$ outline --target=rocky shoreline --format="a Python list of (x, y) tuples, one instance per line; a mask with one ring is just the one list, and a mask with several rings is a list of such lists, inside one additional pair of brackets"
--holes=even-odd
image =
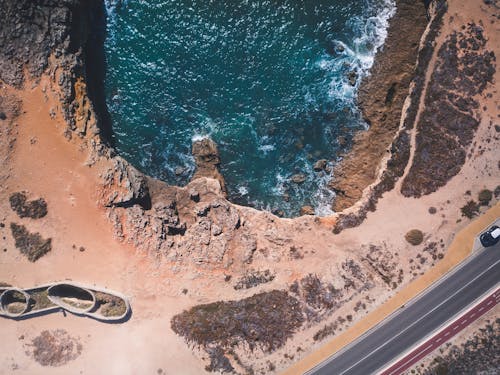
[[(18, 24), (31, 22), (36, 6), (19, 3), (13, 8), (4, 5), (4, 17), (12, 17), (15, 30), (4, 29), (3, 38), (8, 45), (2, 51), (4, 64), (0, 66), (0, 77), (3, 81), (19, 88), (23, 82), (20, 60), (28, 61), (27, 69), (33, 77), (39, 77), (49, 65), (49, 57), (53, 51), (56, 61), (52, 75), (58, 82), (64, 116), (68, 125), (66, 137), (79, 136), (86, 140), (89, 148), (89, 164), (95, 163), (101, 157), (114, 158), (112, 128), (104, 97), (104, 52), (103, 47), (106, 17), (103, 2), (94, 0), (83, 4), (74, 0), (70, 6), (56, 7), (51, 19), (55, 27), (50, 30), (34, 30), (31, 26), (18, 33)], [(423, 3), (406, 0), (398, 0), (396, 15), (391, 19), (386, 42), (383, 49), (378, 53), (370, 76), (364, 79), (359, 90), (359, 105), (370, 128), (356, 135), (354, 146), (336, 167), (330, 187), (337, 195), (333, 205), (334, 212), (340, 212), (360, 201), (366, 188), (376, 181), (381, 172), (381, 164), (390, 152), (392, 157), (384, 177), (397, 175), (401, 176), (408, 153), (409, 144), (408, 135), (403, 133), (396, 138), (405, 100), (415, 73), (424, 74), (415, 70), (415, 63), (418, 53), (425, 53), (425, 49), (419, 51), (419, 41), (427, 26), (427, 11)], [(215, 143), (205, 140), (192, 145), (198, 168), (192, 180), (202, 177), (214, 178), (219, 182), (223, 199), (226, 191), (224, 179), (218, 169), (220, 161)], [(118, 174), (140, 179), (143, 182), (130, 182), (131, 186), (146, 183), (147, 178), (119, 157), (113, 164), (119, 169)], [(38, 49), (22, 49), (22, 44), (31, 43), (37, 32), (44, 37)], [(134, 196), (137, 192), (132, 192), (133, 201), (128, 202), (113, 202), (122, 207), (148, 198)], [(384, 182), (386, 186), (374, 195), (379, 195), (390, 189), (393, 183)], [(402, 39), (398, 33), (401, 29), (410, 30)], [(391, 165), (397, 165), (397, 171), (390, 172)], [(133, 173), (125, 173), (123, 169), (137, 171)], [(109, 186), (109, 175), (103, 186)], [(432, 44), (432, 38), (428, 38), (427, 45)], [(9, 39), (7, 35), (17, 35), (17, 37)], [(310, 209), (304, 210), (300, 213), (309, 213)], [(107, 207), (111, 203), (102, 201)], [(48, 10), (54, 5), (47, 5)]]
[[(431, 2), (429, 23), (423, 3), (400, 0), (400, 18), (392, 22), (403, 27), (406, 16), (421, 27), (414, 33), (379, 54), (372, 76), (364, 85), (360, 99), (374, 130), (363, 135), (344, 163), (360, 170), (350, 194), (349, 172), (332, 184), (346, 193), (342, 205), (349, 208), (325, 219), (309, 215), (286, 220), (271, 214), (227, 201), (215, 143), (205, 139), (192, 146), (198, 166), (193, 180), (185, 187), (170, 186), (140, 172), (113, 151), (110, 125), (102, 95), (102, 52), (99, 48), (105, 20), (102, 0), (48, 0), (40, 2), (0, 0), (0, 14), (7, 22), (0, 32), (0, 159), (6, 166), (0, 173), (0, 233), (6, 242), (0, 267), (6, 282), (31, 283), (36, 279), (72, 278), (104, 283), (131, 296), (133, 314), (124, 337), (118, 327), (92, 327), (66, 319), (68, 332), (92, 332), (85, 344), (94, 348), (81, 354), (90, 363), (109, 364), (102, 357), (102, 340), (112, 345), (117, 362), (134, 362), (137, 367), (160, 372), (162, 366), (186, 365), (192, 373), (214, 371), (232, 368), (236, 373), (276, 373), (350, 326), (445, 256), (446, 249), (457, 230), (467, 222), (461, 215), (459, 206), (486, 187), (494, 191), (497, 156), (494, 151), (499, 139), (489, 113), (480, 107), (499, 103), (492, 98), (495, 57), (491, 29), (447, 13), (444, 1)], [(447, 173), (429, 185), (422, 162), (429, 162), (431, 174), (444, 157), (424, 141), (437, 135), (470, 154), (465, 159), (449, 158), (458, 174)], [(15, 243), (35, 234), (50, 241), (51, 249), (32, 262)], [(425, 109), (437, 93), (446, 95), (454, 123), (444, 121), (440, 128), (425, 125), (446, 106), (442, 103), (429, 115)], [(396, 79), (390, 73), (392, 55), (401, 43), (406, 45)], [(7, 336), (15, 339), (27, 325), (21, 322), (5, 323)], [(441, 78), (438, 86), (430, 83), (430, 77), (442, 77), (452, 73), (463, 78), (457, 86)], [(447, 74), (439, 60), (455, 62), (464, 53), (466, 63), (451, 64)], [(474, 215), (496, 203), (500, 195), (493, 195)], [(140, 348), (123, 344), (124, 340), (153, 343)], [(419, 232), (419, 241), (410, 241), (405, 234)], [(56, 318), (39, 321), (56, 326), (61, 322)], [(272, 341), (276, 328), (284, 331), (278, 341)], [(365, 141), (367, 153), (353, 154)], [(465, 100), (473, 88), (479, 91), (473, 100)], [(181, 345), (179, 336), (198, 348)], [(219, 329), (224, 322), (231, 322), (231, 329)], [(484, 87), (475, 85), (477, 79), (485, 79)], [(292, 317), (283, 327), (282, 316)], [(343, 230), (360, 225), (362, 230)], [(480, 8), (482, 18), (491, 16)], [(32, 210), (33, 201), (41, 208)], [(422, 159), (430, 151), (430, 160)]]
[[(396, 14), (390, 19), (387, 37), (383, 47), (377, 53), (374, 64), (369, 75), (361, 83), (358, 95), (358, 104), (365, 120), (369, 125), (369, 130), (358, 133), (354, 140), (354, 145), (335, 168), (333, 173), (334, 177), (328, 186), (336, 192), (336, 197), (332, 207), (335, 212), (340, 212), (353, 205), (362, 198), (364, 190), (377, 179), (380, 172), (380, 165), (382, 160), (390, 151), (390, 146), (400, 127), (400, 121), (403, 111), (403, 106), (415, 73), (415, 64), (419, 51), (420, 40), (427, 26), (427, 13), (424, 4), (418, 1), (404, 0), (398, 0)], [(401, 30), (405, 30), (403, 38)]]

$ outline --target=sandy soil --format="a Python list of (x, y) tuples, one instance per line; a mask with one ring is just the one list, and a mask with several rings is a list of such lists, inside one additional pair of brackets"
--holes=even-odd
[[(204, 372), (206, 353), (192, 349), (170, 329), (170, 321), (173, 316), (194, 305), (219, 300), (240, 299), (262, 291), (289, 288), (290, 284), (310, 273), (317, 274), (323, 280), (340, 287), (344, 285), (342, 263), (350, 259), (359, 264), (373, 286), (364, 291), (346, 293), (350, 299), (335, 311), (326, 312), (319, 323), (310, 322), (283, 347), (271, 355), (260, 352), (238, 351), (242, 362), (253, 365), (257, 373), (269, 373), (269, 363), (273, 363), (279, 372), (328, 341), (313, 341), (312, 336), (325, 325), (352, 314), (352, 320), (340, 324), (336, 334), (343, 332), (437, 262), (424, 250), (432, 241), (437, 243), (437, 255), (443, 254), (457, 232), (471, 221), (461, 216), (460, 208), (483, 188), (495, 189), (500, 183), (499, 163), (500, 136), (494, 125), (499, 125), (498, 71), (495, 85), (487, 90), (491, 97), (478, 98), (484, 107), (481, 124), (475, 139), (482, 149), (477, 148), (458, 175), (436, 192), (418, 199), (402, 197), (398, 188), (385, 194), (361, 226), (334, 235), (331, 231), (335, 218), (320, 220), (310, 217), (281, 219), (248, 208), (236, 207), (242, 218), (257, 236), (258, 247), (251, 265), (235, 262), (227, 267), (206, 267), (187, 262), (181, 264), (141, 251), (115, 237), (115, 230), (108, 217), (109, 212), (96, 203), (101, 187), (101, 175), (110, 165), (104, 158), (88, 167), (89, 151), (83, 138), (75, 137), (69, 141), (64, 135), (66, 126), (61, 116), (56, 88), (47, 76), (38, 85), (26, 83), (24, 91), (4, 86), (0, 88), (0, 95), (17, 97), (22, 103), (22, 111), (10, 126), (10, 117), (0, 123), (3, 167), (0, 173), (0, 222), (6, 225), (0, 229), (0, 280), (23, 288), (66, 279), (107, 287), (129, 296), (133, 312), (131, 319), (123, 324), (106, 324), (68, 314), (57, 313), (22, 321), (1, 319), (3, 339), (0, 343), (0, 373), (38, 374), (97, 373), (124, 374), (151, 373), (198, 374)], [(62, 328), (82, 343), (82, 351), (79, 357), (61, 367), (43, 367), (26, 353), (30, 341), (42, 331)], [(498, 21), (492, 23), (491, 10), (480, 4), (463, 0), (451, 1), (440, 42), (449, 31), (458, 29), (471, 20), (483, 22), (490, 48), (500, 57)], [(25, 225), (30, 230), (52, 240), (52, 251), (33, 264), (15, 249), (9, 226), (11, 222)], [(8, 198), (12, 192), (27, 191), (32, 198), (44, 197), (48, 205), (48, 215), (40, 220), (21, 219), (10, 209)], [(250, 269), (271, 270), (276, 276), (272, 282), (247, 290), (235, 290), (232, 285), (242, 273)], [(424, 231), (424, 243), (418, 246), (408, 245), (403, 236), (413, 227)], [(388, 266), (394, 274), (389, 285), (379, 276), (380, 264)], [(371, 245), (377, 247), (378, 262), (371, 266), (367, 260)], [(303, 256), (296, 259), (288, 253), (293, 244)], [(365, 303), (367, 308), (354, 312), (357, 302)], [(225, 274), (232, 274), (232, 282), (225, 282)], [(431, 206), (438, 210), (435, 214), (428, 213)], [(489, 206), (495, 205), (498, 200), (494, 197)]]

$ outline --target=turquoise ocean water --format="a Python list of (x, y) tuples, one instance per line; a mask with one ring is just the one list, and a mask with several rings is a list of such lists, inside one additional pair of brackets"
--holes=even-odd
[[(275, 0), (217, 1), (150, 0), (130, 1), (107, 0), (108, 28), (105, 46), (107, 65), (106, 94), (118, 151), (142, 171), (172, 184), (185, 185), (194, 171), (194, 162), (190, 151), (193, 140), (209, 136), (219, 145), (222, 161), (221, 169), (227, 183), (230, 199), (237, 203), (270, 210), (282, 210), (286, 216), (296, 216), (302, 205), (312, 205), (320, 216), (329, 214), (333, 193), (325, 187), (331, 176), (326, 172), (314, 172), (312, 166), (318, 159), (328, 159), (330, 167), (338, 161), (339, 154), (349, 148), (354, 132), (365, 127), (355, 103), (356, 91), (361, 78), (369, 71), (377, 48), (383, 45), (388, 21), (395, 11), (394, 0), (279, 1)], [(298, 173), (306, 175), (306, 181), (298, 185), (290, 181), (291, 176)], [(355, 71), (357, 77), (351, 76), (354, 86), (349, 81), (349, 73)]]

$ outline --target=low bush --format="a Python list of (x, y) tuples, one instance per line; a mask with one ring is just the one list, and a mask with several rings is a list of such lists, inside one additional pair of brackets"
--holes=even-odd
[(51, 239), (43, 239), (39, 233), (31, 233), (27, 230), (25, 226), (12, 223), (10, 225), (11, 229), (15, 242), (15, 246), (19, 249), (21, 253), (27, 257), (29, 261), (34, 262), (47, 253), (51, 250)]
[(480, 191), (478, 195), (478, 198), (480, 205), (487, 206), (491, 200), (493, 196), (492, 190), (484, 189)]
[(417, 229), (413, 229), (406, 233), (405, 237), (406, 241), (413, 245), (414, 246), (420, 245), (423, 241), (423, 232)]
[(480, 206), (473, 200), (469, 200), (461, 209), (462, 216), (464, 216), (470, 219), (471, 219), (477, 215), (478, 215)]
[(198, 305), (173, 317), (171, 321), (171, 326), (174, 332), (185, 338), (187, 342), (206, 348), (214, 347), (229, 348), (236, 346), (241, 343), (246, 343), (251, 350), (259, 348), (267, 352), (271, 352), (283, 346), (287, 339), (291, 337), (302, 325), (304, 320), (300, 302), (285, 291), (274, 290), (269, 292), (260, 293), (238, 301), (220, 301), (208, 304)]

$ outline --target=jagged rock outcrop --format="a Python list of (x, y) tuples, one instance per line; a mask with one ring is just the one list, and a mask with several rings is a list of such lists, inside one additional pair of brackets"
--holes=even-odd
[[(66, 135), (69, 139), (75, 133), (81, 137), (88, 136), (101, 140), (99, 136), (104, 134), (109, 135), (110, 130), (96, 124), (99, 117), (88, 97), (88, 86), (96, 83), (87, 76), (92, 67), (102, 65), (100, 60), (97, 64), (86, 64), (89, 55), (97, 55), (94, 51), (100, 47), (95, 45), (96, 34), (100, 34), (103, 41), (105, 26), (105, 12), (103, 0), (45, 0), (35, 1), (21, 0), (17, 1), (7, 0), (0, 0), (0, 18), (10, 22), (3, 22), (0, 31), (0, 80), (19, 89), (24, 83), (26, 72), (30, 79), (39, 79), (43, 73), (50, 75), (59, 92), (62, 113), (68, 126)], [(102, 152), (103, 148), (95, 147), (93, 149)]]
[(224, 179), (219, 170), (220, 162), (220, 155), (216, 143), (208, 137), (194, 142), (193, 141), (192, 150), (192, 154), (195, 159), (196, 165), (196, 169), (194, 174), (192, 180), (202, 177), (210, 177), (220, 182), (222, 192), (226, 195), (226, 188)]
[(116, 156), (110, 160), (111, 162), (109, 168), (101, 175), (103, 188), (101, 189), (99, 203), (106, 207), (129, 207), (135, 204), (138, 204), (145, 208), (150, 208), (151, 204), (146, 178), (145, 176), (121, 157)]
[[(370, 75), (363, 80), (358, 95), (358, 103), (365, 119), (370, 125), (369, 130), (358, 134), (351, 150), (334, 169), (334, 177), (328, 186), (338, 194), (332, 206), (335, 212), (341, 211), (351, 206), (361, 198), (364, 190), (367, 186), (374, 182), (377, 177), (380, 162), (386, 153), (399, 128), (404, 102), (408, 94), (410, 83), (414, 75), (420, 39), (427, 25), (427, 14), (423, 2), (408, 0), (398, 0), (396, 14), (389, 22), (388, 36), (383, 48), (377, 54)], [(401, 37), (401, 30), (407, 30), (405, 37)]]

